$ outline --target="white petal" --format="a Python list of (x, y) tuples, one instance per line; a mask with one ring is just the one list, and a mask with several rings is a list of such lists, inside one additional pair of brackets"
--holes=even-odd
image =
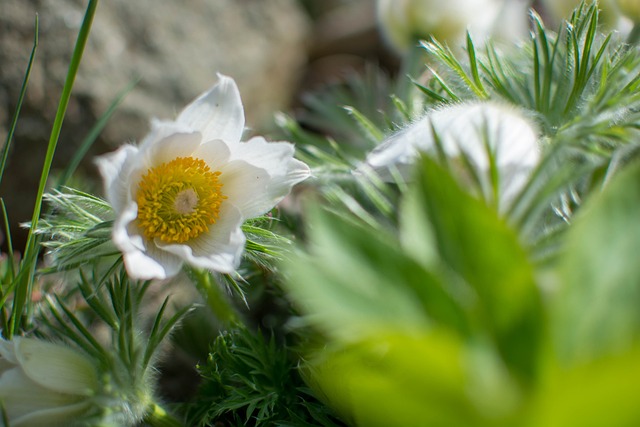
[(0, 337), (0, 357), (10, 364), (18, 364), (17, 359), (15, 355), (14, 342), (10, 340), (6, 340)]
[(500, 175), (500, 206), (502, 210), (522, 188), (530, 171), (538, 164), (540, 157), (538, 145), (538, 130), (534, 124), (515, 108), (489, 102), (473, 102), (455, 105), (432, 111), (420, 120), (388, 138), (367, 156), (366, 164), (359, 167), (360, 171), (368, 167), (372, 168), (384, 179), (390, 179), (390, 170), (394, 168), (407, 177), (406, 166), (412, 164), (420, 151), (436, 155), (437, 151), (435, 135), (439, 138), (440, 146), (448, 157), (454, 158), (464, 153), (477, 170), (480, 176), (488, 179), (489, 159), (487, 148), (494, 154)]
[(195, 100), (184, 109), (177, 118), (178, 122), (202, 133), (204, 142), (219, 139), (233, 143), (240, 141), (244, 127), (244, 112), (238, 88), (234, 80), (218, 73), (219, 82)]
[(138, 167), (148, 168), (168, 162), (178, 157), (189, 157), (202, 141), (202, 136), (199, 131), (188, 127), (183, 124), (171, 122), (152, 121), (152, 129), (140, 146), (140, 157)]
[(366, 165), (379, 172), (383, 179), (391, 179), (384, 174), (392, 166), (397, 167), (412, 164), (418, 156), (420, 150), (424, 151), (428, 151), (435, 148), (430, 120), (423, 119), (388, 137), (368, 154), (366, 160)]
[(211, 140), (213, 141), (208, 141), (199, 146), (193, 153), (193, 157), (201, 159), (214, 171), (219, 171), (229, 160), (231, 153), (227, 143), (221, 140)]
[(537, 136), (538, 132), (534, 124), (525, 118), (520, 112), (513, 108), (494, 103), (479, 102), (475, 103), (462, 104), (434, 112), (431, 117), (431, 121), (438, 134), (442, 137), (445, 150), (449, 156), (456, 156), (461, 149), (482, 169), (488, 168), (488, 158), (484, 142), (487, 138), (491, 148), (495, 151), (499, 166), (514, 163), (525, 165), (534, 165), (538, 162)]
[(137, 204), (134, 202), (130, 202), (121, 213), (114, 223), (113, 230), (113, 240), (115, 245), (123, 252), (140, 251), (145, 250), (146, 246), (141, 235), (134, 230), (130, 230), (134, 226), (133, 222), (137, 217)]
[(72, 404), (34, 411), (11, 421), (11, 427), (66, 427), (78, 425), (84, 425), (81, 419), (82, 415), (87, 413), (91, 407), (90, 402), (79, 402), (81, 403)]
[(487, 102), (464, 104), (437, 112), (433, 117), (433, 125), (439, 134), (443, 134), (445, 150), (449, 156), (454, 157), (462, 150), (476, 167), (480, 176), (486, 178), (488, 187), (489, 159), (486, 143), (488, 140), (489, 146), (495, 157), (499, 174), (499, 210), (503, 213), (526, 183), (530, 172), (535, 168), (541, 158), (538, 146), (538, 129), (516, 109), (500, 104)]
[(137, 216), (137, 203), (130, 203), (115, 222), (113, 229), (113, 239), (114, 243), (123, 254), (123, 258), (128, 275), (134, 279), (140, 280), (165, 279), (174, 276), (179, 272), (182, 265), (182, 261), (174, 255), (165, 252), (156, 248), (154, 243), (145, 239), (137, 228), (134, 222)]
[(196, 238), (191, 240), (186, 244), (168, 244), (156, 241), (158, 247), (183, 259), (190, 265), (223, 273), (233, 273), (239, 265), (245, 242), (245, 237), (241, 230), (243, 219), (238, 209), (226, 200), (222, 207), (219, 220), (210, 227), (209, 231)]
[(15, 419), (39, 410), (67, 405), (77, 402), (82, 397), (62, 393), (42, 387), (31, 379), (18, 367), (2, 373), (0, 377), (0, 398), (10, 419)]
[(124, 207), (128, 200), (128, 188), (129, 184), (127, 179), (134, 164), (134, 160), (138, 152), (138, 148), (130, 145), (124, 145), (114, 152), (100, 156), (95, 159), (96, 164), (104, 180), (105, 195), (107, 200), (112, 206), (115, 212), (120, 212)]
[(220, 180), (223, 184), (223, 192), (234, 205), (238, 208), (245, 219), (250, 218), (263, 214), (271, 209), (290, 192), (293, 185), (309, 177), (310, 171), (307, 165), (293, 158), (294, 148), (293, 144), (282, 142), (268, 142), (259, 136), (244, 143), (230, 145), (231, 151), (231, 161), (221, 171)]
[(88, 396), (94, 394), (98, 387), (98, 380), (96, 368), (87, 357), (77, 351), (61, 345), (35, 339), (14, 337), (15, 351), (19, 364), (30, 379), (44, 387), (57, 392), (78, 395), (84, 395)]

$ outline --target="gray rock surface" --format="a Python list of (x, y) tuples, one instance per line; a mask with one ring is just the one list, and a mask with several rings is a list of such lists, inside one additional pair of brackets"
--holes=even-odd
[[(308, 21), (295, 0), (107, 0), (100, 2), (67, 115), (54, 166), (62, 167), (120, 90), (139, 77), (139, 82), (110, 121), (90, 156), (112, 149), (123, 142), (141, 139), (147, 131), (149, 117), (172, 118), (190, 100), (214, 83), (217, 71), (234, 77), (239, 85), (245, 106), (248, 126), (259, 128), (269, 120), (273, 112), (286, 106), (295, 90), (306, 56)], [(36, 60), (10, 158), (10, 166), (5, 175), (0, 192), (7, 202), (12, 221), (23, 221), (29, 218), (47, 143), (73, 47), (87, 2), (78, 0), (0, 0), (0, 143), (4, 142), (6, 132), (14, 110), (33, 41), (35, 12), (39, 14), (40, 30)], [(92, 166), (87, 162), (84, 169), (90, 173)]]

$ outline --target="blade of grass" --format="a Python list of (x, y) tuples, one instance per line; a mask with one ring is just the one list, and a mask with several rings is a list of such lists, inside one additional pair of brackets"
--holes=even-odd
[(99, 0), (90, 0), (77, 38), (53, 126), (49, 141), (33, 212), (31, 224), (26, 243), (24, 261), (21, 268), (29, 270), (29, 274), (25, 274), (23, 279), (15, 289), (15, 296), (10, 319), (10, 324), (7, 333), (9, 339), (20, 329), (20, 320), (24, 312), (27, 301), (32, 289), (38, 250), (36, 231), (41, 211), (43, 196), (61, 129), (70, 98), (72, 89), (87, 41)]
[(0, 206), (2, 211), (3, 219), (5, 227), (5, 236), (7, 244), (7, 253), (9, 265), (9, 273), (12, 279), (15, 279), (15, 270), (14, 272), (15, 265), (15, 261), (10, 228), (9, 223), (8, 215), (4, 201), (1, 197), (0, 200)]
[(36, 53), (38, 45), (39, 21), (37, 13), (35, 19), (34, 40), (32, 49), (22, 85), (15, 112), (8, 133), (7, 138), (2, 151), (2, 159), (0, 165), (0, 182), (1, 184), (9, 150), (13, 137), (25, 95)]

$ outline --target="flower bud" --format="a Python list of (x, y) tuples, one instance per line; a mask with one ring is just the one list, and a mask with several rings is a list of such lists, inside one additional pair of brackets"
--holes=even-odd
[[(492, 164), (496, 165), (499, 176), (499, 196), (498, 204), (501, 211), (505, 210), (524, 187), (532, 170), (538, 165), (540, 158), (538, 143), (539, 132), (536, 126), (516, 108), (493, 102), (467, 102), (431, 111), (426, 116), (386, 139), (368, 155), (362, 169), (372, 168), (382, 179), (392, 180), (392, 171), (397, 171), (406, 178), (420, 152), (437, 157), (440, 149), (453, 164), (466, 165), (466, 161), (455, 162), (464, 157), (477, 175), (483, 182), (480, 191), (490, 194), (486, 189), (490, 186), (489, 180)], [(465, 175), (465, 169), (461, 168), (458, 172), (462, 181), (469, 181)]]
[(29, 338), (16, 337), (10, 341), (0, 339), (0, 400), (12, 427), (53, 426), (63, 426), (86, 425), (86, 420), (96, 412), (92, 399), (99, 390), (98, 371), (92, 360), (81, 353), (66, 346)]

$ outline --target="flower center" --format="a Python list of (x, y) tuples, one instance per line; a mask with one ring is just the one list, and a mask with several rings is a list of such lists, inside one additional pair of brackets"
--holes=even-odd
[(203, 160), (190, 157), (179, 157), (171, 161), (149, 169), (141, 178), (136, 196), (138, 207), (138, 225), (147, 239), (157, 238), (167, 243), (183, 243), (200, 235), (208, 230), (210, 225), (214, 224), (219, 216), (220, 205), (226, 197), (221, 192), (222, 183), (218, 181), (220, 171), (213, 172)]

